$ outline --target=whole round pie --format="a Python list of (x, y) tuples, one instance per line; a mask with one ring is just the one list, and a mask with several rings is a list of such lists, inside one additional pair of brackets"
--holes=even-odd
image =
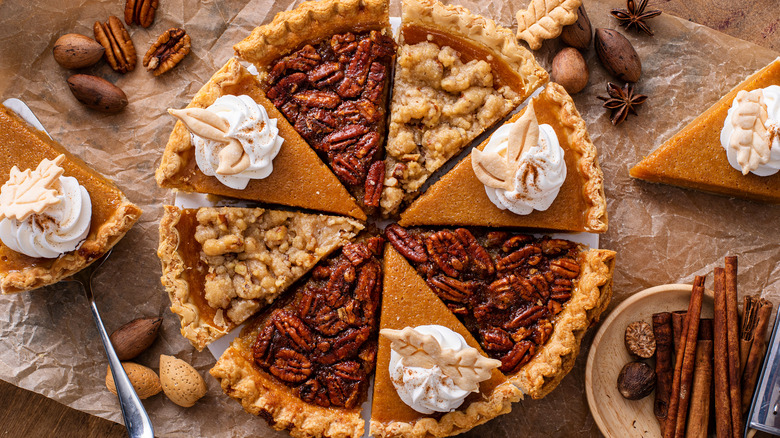
[[(517, 42), (512, 31), (465, 9), (431, 0), (404, 0), (400, 33), (392, 38), (387, 0), (327, 0), (306, 2), (280, 14), (234, 46), (237, 54), (196, 95), (188, 108), (168, 111), (178, 118), (156, 177), (161, 186), (260, 202), (262, 206), (181, 208), (167, 206), (160, 227), (159, 255), (163, 265), (163, 281), (185, 337), (199, 349), (239, 326), (243, 328), (211, 370), (224, 392), (277, 429), (302, 437), (360, 437), (368, 424), (373, 436), (429, 437), (459, 434), (505, 413), (524, 396), (540, 398), (553, 390), (574, 364), (583, 335), (610, 302), (615, 253), (540, 234), (548, 230), (601, 233), (607, 229), (606, 204), (597, 154), (571, 98)], [(463, 398), (446, 408), (422, 408), (404, 396), (400, 379), (397, 366), (411, 366), (461, 390)], [(530, 105), (501, 125), (492, 136), (418, 198), (424, 183), (440, 168), (542, 87)], [(524, 206), (495, 204), (498, 192), (533, 206), (532, 213), (517, 212)], [(426, 332), (425, 326), (462, 340), (458, 349)], [(547, 167), (523, 160), (527, 152), (551, 157)], [(251, 62), (259, 74), (253, 76), (239, 61)], [(398, 220), (380, 230), (378, 219)], [(529, 188), (529, 199), (514, 194), (523, 187)], [(497, 178), (486, 180), (478, 165)], [(237, 177), (245, 188), (228, 187)], [(270, 173), (256, 170), (273, 163)], [(368, 417), (361, 415), (371, 399)], [(521, 132), (525, 143), (513, 140)]]

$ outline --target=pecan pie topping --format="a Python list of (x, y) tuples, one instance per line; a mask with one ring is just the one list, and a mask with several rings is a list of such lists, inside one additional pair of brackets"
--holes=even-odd
[(571, 291), (580, 272), (580, 266), (577, 260), (578, 245), (572, 242), (547, 237), (537, 238), (519, 233), (474, 231), (463, 228), (452, 230), (444, 229), (437, 231), (409, 230), (392, 223), (385, 232), (389, 242), (412, 263), (431, 288), (464, 323), (491, 357), (501, 360), (501, 371), (510, 374), (531, 360), (536, 353), (549, 339), (552, 333), (555, 316), (562, 311), (571, 296)]
[(252, 354), (257, 365), (294, 389), (295, 394), (304, 401), (325, 407), (334, 406), (352, 408), (360, 401), (367, 388), (369, 374), (373, 371), (376, 354), (376, 333), (378, 329), (382, 271), (376, 255), (382, 244), (382, 237), (373, 237), (364, 242), (345, 245), (340, 255), (322, 263), (312, 271), (310, 279), (298, 288), (296, 296), (285, 307), (275, 309), (264, 323), (252, 347)]
[(309, 45), (271, 64), (267, 95), (308, 143), (325, 157), (336, 175), (354, 190), (364, 195), (364, 205), (378, 207), (385, 174), (373, 165), (381, 156), (381, 142), (385, 129), (386, 100), (392, 59), (397, 48), (393, 39), (375, 30), (357, 34), (351, 33), (339, 34), (314, 46)]

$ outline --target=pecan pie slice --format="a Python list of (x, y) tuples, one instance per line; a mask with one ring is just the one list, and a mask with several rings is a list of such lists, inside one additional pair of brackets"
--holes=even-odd
[(437, 230), (406, 229), (393, 223), (385, 231), (388, 240), (414, 267), (430, 288), (463, 323), (474, 336), (488, 355), (502, 362), (500, 370), (526, 394), (536, 399), (548, 394), (573, 367), (582, 337), (592, 321), (597, 320), (611, 298), (612, 273), (615, 253), (611, 251), (585, 248), (573, 242), (512, 232), (462, 228)]
[(489, 19), (471, 13), (463, 7), (443, 4), (435, 0), (404, 0), (397, 64), (395, 72), (386, 151), (385, 186), (381, 201), (382, 213), (386, 216), (394, 215), (403, 203), (411, 201), (431, 174), (466, 147), (477, 136), (507, 115), (537, 88), (547, 82), (549, 76), (536, 62), (532, 54), (518, 44), (512, 32)]
[(256, 28), (249, 37), (234, 46), (239, 56), (255, 65), (260, 73), (261, 83), (269, 98), (295, 129), (330, 166), (333, 171), (365, 208), (378, 207), (384, 179), (384, 167), (381, 163), (386, 127), (386, 105), (396, 45), (390, 34), (387, 0), (363, 0), (357, 1), (325, 0), (317, 2), (304, 2), (295, 9), (278, 14), (271, 23)]
[(289, 430), (293, 436), (356, 437), (363, 436), (364, 422), (360, 414), (360, 404), (366, 400), (370, 374), (374, 371), (382, 287), (382, 267), (377, 257), (383, 245), (382, 237), (373, 237), (362, 242), (345, 245), (340, 253), (319, 263), (306, 280), (289, 293), (285, 302), (278, 302), (271, 310), (251, 320), (220, 358), (210, 373), (219, 380), (225, 393), (241, 402), (246, 411), (267, 418), (274, 429)]
[(176, 122), (155, 175), (158, 184), (165, 188), (173, 188), (185, 191), (212, 194), (346, 215), (362, 220), (366, 219), (365, 214), (344, 187), (327, 167), (308, 146), (261, 90), (259, 81), (238, 63), (238, 59), (231, 59), (199, 90), (187, 108), (207, 108), (221, 96), (234, 95), (247, 95), (264, 108), (270, 118), (275, 120), (283, 141), (278, 153), (272, 161), (273, 170), (265, 179), (251, 179), (245, 189), (239, 190), (223, 184), (214, 176), (208, 176), (197, 166), (195, 148), (189, 131), (181, 121)]
[[(606, 232), (608, 223), (602, 171), (599, 165), (596, 148), (591, 141), (584, 122), (567, 92), (558, 83), (548, 83), (540, 94), (532, 99), (534, 111), (539, 125), (546, 124), (552, 128), (563, 151), (566, 170), (566, 177), (555, 199), (545, 211), (534, 210), (528, 214), (520, 215), (496, 206), (487, 195), (485, 185), (478, 178), (473, 169), (472, 154), (468, 155), (450, 171), (432, 185), (411, 206), (401, 213), (399, 224), (403, 226), (418, 225), (479, 226), (504, 227), (530, 227), (549, 230), (602, 233)], [(527, 106), (503, 125), (515, 124), (527, 111)], [(483, 151), (491, 140), (493, 135), (476, 148)]]
[(167, 205), (160, 226), (160, 239), (158, 255), (162, 263), (162, 280), (171, 301), (171, 311), (180, 317), (182, 335), (200, 350), (242, 323), (264, 306), (272, 302), (287, 288), (312, 268), (321, 259), (348, 242), (364, 228), (358, 221), (343, 217), (249, 208), (216, 208), (182, 209)]

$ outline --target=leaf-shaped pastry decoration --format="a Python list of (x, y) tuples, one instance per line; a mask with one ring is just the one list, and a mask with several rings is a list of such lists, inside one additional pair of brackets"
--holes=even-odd
[(241, 172), (250, 166), (250, 159), (237, 139), (228, 137), (229, 127), (228, 121), (211, 111), (201, 108), (192, 107), (179, 110), (169, 108), (168, 113), (181, 120), (190, 132), (201, 138), (227, 144), (219, 153), (219, 163), (216, 173), (223, 175), (233, 175)]
[(576, 22), (578, 16), (577, 10), (581, 4), (581, 0), (531, 0), (527, 8), (516, 13), (516, 18), (518, 22), (517, 38), (526, 41), (532, 50), (537, 50), (541, 48), (543, 40), (559, 37), (563, 27)]
[(60, 155), (53, 160), (43, 159), (34, 171), (29, 169), (22, 171), (15, 165), (10, 172), (10, 178), (0, 189), (0, 220), (7, 218), (22, 221), (33, 214), (40, 214), (47, 208), (60, 202), (57, 197), (59, 190), (59, 179), (65, 171), (60, 166), (65, 159), (65, 155)]
[(514, 190), (514, 176), (517, 171), (523, 152), (538, 144), (540, 131), (532, 101), (521, 117), (513, 123), (510, 129), (507, 148), (504, 154), (485, 152), (476, 148), (472, 150), (472, 166), (476, 176), (483, 184), (489, 187), (509, 191)]
[(426, 368), (431, 368), (435, 365), (439, 366), (444, 374), (452, 379), (457, 386), (466, 391), (477, 392), (479, 387), (479, 383), (490, 378), (493, 369), (497, 368), (501, 365), (500, 361), (484, 357), (476, 348), (467, 347), (459, 351), (448, 349), (442, 349), (435, 336), (424, 334), (410, 327), (406, 327), (402, 330), (382, 329), (379, 333), (391, 340), (391, 348), (403, 357), (403, 363), (407, 366)]
[(766, 127), (768, 117), (766, 105), (763, 98), (763, 92), (759, 89), (748, 92), (743, 89), (738, 93), (734, 101), (735, 109), (731, 119), (733, 130), (729, 140), (729, 147), (736, 150), (738, 162), (742, 168), (742, 174), (746, 175), (769, 161), (771, 145), (771, 136)]

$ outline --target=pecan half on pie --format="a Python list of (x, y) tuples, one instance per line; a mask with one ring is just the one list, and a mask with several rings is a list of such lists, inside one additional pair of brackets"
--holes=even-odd
[[(387, 2), (374, 0), (344, 6), (332, 0), (320, 3), (305, 3), (295, 10), (277, 15), (272, 23), (256, 28), (248, 38), (235, 46), (238, 55), (258, 66), (263, 87), (271, 100), (298, 132), (326, 161), (333, 171), (365, 207), (378, 207), (384, 178), (384, 167), (381, 163), (386, 127), (386, 109), (392, 65), (397, 45), (390, 35)], [(275, 33), (280, 27), (291, 34), (285, 40)], [(299, 26), (289, 25), (294, 20)]]
[(370, 373), (374, 371), (382, 282), (382, 267), (376, 256), (382, 251), (383, 241), (381, 237), (373, 237), (362, 242), (345, 245), (340, 253), (318, 264), (306, 281), (291, 290), (285, 302), (278, 302), (271, 311), (251, 320), (210, 372), (221, 384), (226, 393), (239, 400), (248, 412), (272, 419), (274, 428), (292, 430), (298, 436), (360, 436), (363, 432), (364, 422), (360, 415), (360, 404), (366, 399)]

